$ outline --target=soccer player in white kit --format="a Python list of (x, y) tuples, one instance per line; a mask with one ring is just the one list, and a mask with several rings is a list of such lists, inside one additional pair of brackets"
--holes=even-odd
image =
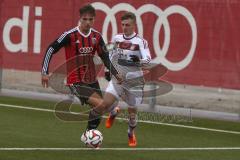
[[(120, 98), (125, 101), (128, 105), (129, 120), (128, 123), (128, 145), (131, 147), (135, 147), (137, 144), (136, 136), (134, 130), (137, 124), (137, 106), (142, 103), (143, 97), (143, 93), (144, 81), (142, 67), (146, 65), (151, 61), (151, 57), (147, 41), (141, 37), (135, 32), (136, 20), (136, 16), (130, 12), (125, 12), (121, 18), (121, 23), (123, 34), (118, 34), (114, 36), (112, 41), (114, 45), (114, 49), (110, 53), (110, 59), (113, 65), (122, 76), (124, 81), (120, 84), (113, 76), (107, 87), (105, 95), (109, 97), (109, 101), (114, 99), (117, 103)], [(106, 127), (109, 128), (111, 127), (116, 116), (120, 108), (115, 105), (112, 109), (106, 122)]]

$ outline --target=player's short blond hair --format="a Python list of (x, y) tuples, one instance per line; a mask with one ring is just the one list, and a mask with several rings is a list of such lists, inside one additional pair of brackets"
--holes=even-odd
[(132, 19), (135, 23), (136, 21), (136, 17), (134, 13), (130, 12), (126, 12), (122, 15), (121, 19), (122, 21), (128, 19)]

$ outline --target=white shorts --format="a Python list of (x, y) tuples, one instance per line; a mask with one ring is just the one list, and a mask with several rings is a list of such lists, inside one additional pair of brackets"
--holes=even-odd
[(131, 107), (137, 107), (137, 105), (141, 104), (143, 100), (143, 84), (139, 85), (136, 87), (130, 88), (128, 87), (129, 85), (125, 83), (121, 84), (116, 84), (118, 83), (114, 80), (111, 80), (109, 83), (107, 89), (106, 87), (106, 92), (110, 93), (115, 96), (119, 101), (120, 98), (124, 101)]

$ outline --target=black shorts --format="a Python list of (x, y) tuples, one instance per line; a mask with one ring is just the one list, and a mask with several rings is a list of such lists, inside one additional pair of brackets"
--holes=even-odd
[(97, 82), (89, 84), (84, 83), (80, 82), (75, 83), (69, 86), (70, 89), (72, 93), (73, 94), (78, 97), (82, 105), (87, 104), (89, 103), (87, 102), (89, 98), (93, 93), (98, 93), (102, 98), (102, 93), (100, 89), (99, 83), (97, 80)]

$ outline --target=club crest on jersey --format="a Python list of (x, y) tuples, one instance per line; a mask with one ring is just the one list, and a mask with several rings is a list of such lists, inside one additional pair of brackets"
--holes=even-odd
[(92, 44), (94, 44), (95, 46), (96, 42), (96, 38), (92, 38)]

